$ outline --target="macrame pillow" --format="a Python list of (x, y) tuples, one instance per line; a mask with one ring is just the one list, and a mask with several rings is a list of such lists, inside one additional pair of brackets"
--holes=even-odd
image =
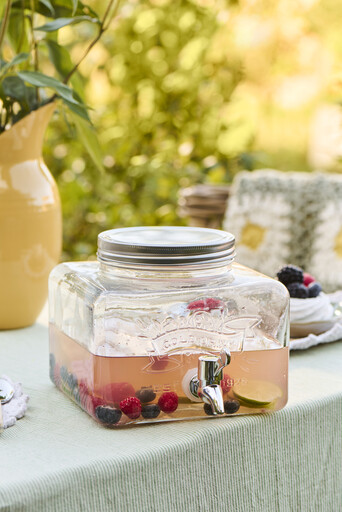
[(281, 172), (274, 169), (239, 173), (234, 181), (224, 221), (224, 229), (233, 233), (236, 237), (237, 261), (273, 277), (282, 265), (289, 263), (300, 266), (315, 276), (321, 283), (325, 291), (332, 291), (342, 287), (342, 176), (330, 174)]

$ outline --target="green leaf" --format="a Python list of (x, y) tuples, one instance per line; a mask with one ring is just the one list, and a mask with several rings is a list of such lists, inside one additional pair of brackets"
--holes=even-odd
[[(40, 1), (35, 0), (34, 7), (35, 12), (44, 16), (49, 17), (55, 17), (55, 10), (50, 0), (38, 0)], [(17, 9), (23, 11), (24, 9), (31, 10), (31, 0), (15, 0), (12, 4), (12, 9)]]
[(63, 102), (67, 105), (69, 109), (89, 123), (91, 123), (85, 104), (84, 106), (80, 103), (77, 104), (69, 102), (69, 101), (63, 98)]
[(17, 76), (8, 76), (3, 79), (2, 84), (3, 93), (7, 96), (21, 102), (27, 103), (26, 87), (23, 80)]
[(7, 34), (9, 41), (15, 53), (17, 53), (21, 51), (28, 52), (30, 51), (30, 45), (28, 35), (28, 29), (29, 29), (27, 21), (25, 18), (23, 10), (18, 10), (16, 11), (11, 11), (8, 25)]
[(11, 61), (7, 63), (3, 66), (0, 64), (0, 78), (12, 67), (22, 62), (26, 61), (30, 54), (22, 52), (15, 56)]
[(70, 56), (69, 52), (65, 48), (61, 46), (56, 42), (50, 39), (47, 39), (44, 41), (48, 48), (49, 56), (50, 59), (54, 65), (57, 71), (63, 79), (69, 73), (73, 66)]
[[(60, 46), (57, 42), (50, 39), (45, 39), (44, 42), (47, 45), (50, 59), (54, 65), (56, 70), (63, 80), (68, 74), (73, 67), (69, 52), (64, 47)], [(83, 97), (83, 83), (82, 79), (77, 71), (72, 75), (72, 76), (70, 81), (75, 92), (81, 97)]]
[(70, 113), (72, 120), (75, 125), (78, 135), (82, 143), (96, 166), (100, 172), (105, 173), (105, 171), (102, 163), (103, 157), (102, 151), (100, 146), (96, 132), (91, 124), (86, 122), (78, 116)]
[[(92, 17), (98, 18), (98, 16), (94, 10), (90, 6), (85, 4), (79, 0), (76, 3), (76, 0), (57, 0), (56, 3), (55, 9), (58, 9), (59, 14), (55, 18), (64, 16), (63, 12), (69, 12), (69, 15), (88, 15)], [(75, 8), (75, 4), (77, 4), (76, 11)]]
[(75, 14), (77, 10), (78, 4), (78, 0), (72, 0), (73, 8), (72, 15), (76, 15)]
[(53, 89), (60, 97), (74, 104), (82, 106), (73, 96), (73, 91), (66, 85), (52, 77), (43, 74), (38, 72), (28, 71), (22, 71), (18, 72), (18, 76), (24, 80), (32, 85), (39, 87), (45, 87)]
[[(70, 17), (76, 15), (78, 16), (87, 15), (91, 17), (98, 18), (96, 12), (88, 6), (84, 5), (82, 2), (78, 1), (78, 5), (76, 11), (74, 11), (74, 4), (70, 4), (76, 0), (58, 0), (52, 2), (49, 0), (35, 0), (35, 11), (43, 16), (57, 19), (63, 17)], [(15, 0), (12, 4), (12, 10), (21, 11), (24, 9), (31, 10), (31, 0)], [(0, 0), (0, 3), (4, 0)]]
[(49, 10), (51, 15), (54, 16), (55, 12), (54, 8), (50, 1), (51, 0), (40, 0), (39, 3), (44, 5)]
[(41, 26), (34, 28), (38, 31), (51, 32), (58, 30), (63, 27), (68, 25), (75, 24), (85, 21), (95, 23), (99, 23), (99, 20), (97, 18), (93, 18), (89, 16), (77, 16), (73, 18), (62, 18), (56, 19)]

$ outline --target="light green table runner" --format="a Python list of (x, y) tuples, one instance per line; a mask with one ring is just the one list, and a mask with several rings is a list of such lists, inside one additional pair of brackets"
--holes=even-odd
[(38, 324), (28, 329), (0, 332), (0, 374), (6, 373), (14, 380), (21, 381), (30, 398), (28, 414), (14, 426), (0, 434), (0, 511), (64, 512), (151, 511), (194, 512), (210, 511), (221, 512), (342, 512), (342, 341), (290, 355), (290, 399), (285, 409), (269, 416), (253, 416), (182, 422), (135, 427), (123, 430), (110, 430), (100, 426), (54, 388), (48, 377), (48, 336), (46, 328)]

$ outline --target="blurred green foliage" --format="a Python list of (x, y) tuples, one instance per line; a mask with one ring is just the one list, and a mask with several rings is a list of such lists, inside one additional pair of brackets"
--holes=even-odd
[[(258, 2), (218, 0), (130, 0), (122, 3), (120, 17), (111, 26), (80, 68), (86, 103), (94, 109), (91, 115), (102, 146), (105, 173), (101, 174), (95, 168), (76, 136), (72, 125), (67, 130), (63, 118), (68, 121), (68, 114), (59, 103), (62, 114), (51, 122), (46, 138), (45, 159), (57, 180), (62, 200), (64, 220), (64, 259), (85, 259), (95, 254), (97, 234), (103, 230), (123, 226), (180, 224), (185, 222), (177, 216), (177, 195), (179, 188), (200, 182), (229, 183), (240, 169), (273, 166), (280, 169), (310, 170), (312, 166), (307, 157), (310, 120), (318, 104), (337, 99), (339, 63), (336, 59), (342, 47), (342, 38), (337, 21), (342, 6), (335, 0), (279, 0), (274, 3), (263, 0)], [(61, 29), (58, 34), (64, 46), (70, 44), (71, 57), (75, 59), (84, 48), (77, 40), (84, 41), (91, 27), (81, 26)], [(94, 7), (99, 11), (101, 2), (93, 0)]]
[(102, 230), (115, 227), (139, 225), (178, 224), (182, 222), (177, 215), (177, 193), (180, 187), (203, 181), (228, 182), (240, 167), (239, 162), (253, 139), (250, 127), (229, 115), (232, 96), (242, 78), (241, 60), (235, 51), (230, 32), (217, 19), (217, 10), (190, 1), (165, 1), (124, 4), (121, 18), (103, 37), (102, 45), (94, 49), (87, 66), (81, 69), (87, 102), (96, 109), (92, 115), (104, 153), (105, 174), (101, 175), (93, 166), (72, 129), (66, 130), (63, 119), (51, 123), (46, 139), (45, 159), (57, 180), (63, 204), (65, 257), (79, 259), (95, 253), (97, 234)]

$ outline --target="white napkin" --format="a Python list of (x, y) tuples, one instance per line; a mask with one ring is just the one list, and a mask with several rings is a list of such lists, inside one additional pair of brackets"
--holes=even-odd
[(29, 396), (23, 393), (21, 383), (14, 383), (8, 376), (4, 375), (1, 377), (6, 380), (13, 386), (14, 390), (14, 394), (12, 399), (6, 404), (2, 405), (2, 409), (4, 428), (10, 427), (16, 423), (16, 421), (24, 416), (27, 409), (28, 404)]

